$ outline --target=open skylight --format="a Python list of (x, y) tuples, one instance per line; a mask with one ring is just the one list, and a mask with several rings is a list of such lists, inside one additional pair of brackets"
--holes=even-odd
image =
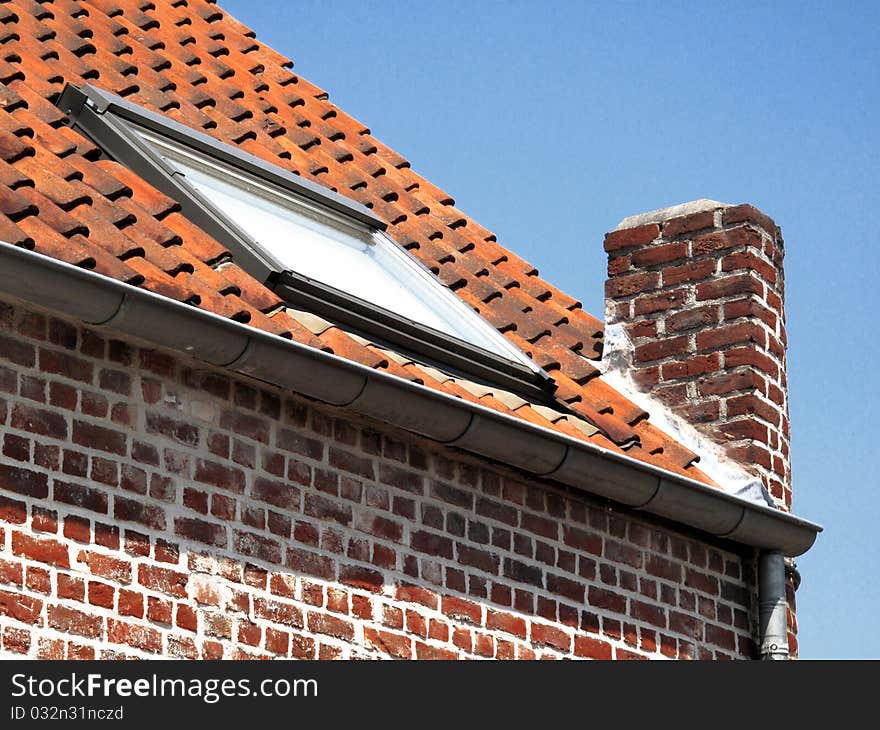
[(547, 396), (552, 390), (552, 379), (387, 235), (384, 223), (363, 206), (219, 141), (88, 85), (82, 91), (68, 86), (59, 103), (79, 127), (113, 157), (180, 202), (184, 213), (232, 250), (237, 263), (293, 305), (350, 328), (378, 342), (422, 356), (440, 367), (447, 367), (511, 389)]

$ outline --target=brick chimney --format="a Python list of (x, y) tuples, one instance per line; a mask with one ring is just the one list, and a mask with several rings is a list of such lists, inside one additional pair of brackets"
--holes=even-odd
[(732, 206), (714, 201), (702, 200), (628, 218), (604, 238), (609, 260), (606, 287), (606, 322), (610, 329), (619, 324), (631, 342), (628, 365), (638, 386), (666, 403), (671, 409), (724, 447), (729, 456), (757, 475), (782, 509), (790, 509), (789, 423), (786, 380), (786, 336), (783, 303), (783, 241), (778, 227), (769, 217), (750, 205)]

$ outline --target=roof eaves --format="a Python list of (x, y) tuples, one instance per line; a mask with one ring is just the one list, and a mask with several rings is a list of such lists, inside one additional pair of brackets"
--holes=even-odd
[(535, 476), (553, 480), (736, 542), (799, 556), (813, 544), (821, 526), (795, 516), (706, 486), (702, 483), (557, 432), (317, 350), (27, 250), (4, 243), (0, 245), (0, 292), (75, 318), (94, 326), (103, 326), (207, 362), (400, 427), (429, 438), (516, 467)]

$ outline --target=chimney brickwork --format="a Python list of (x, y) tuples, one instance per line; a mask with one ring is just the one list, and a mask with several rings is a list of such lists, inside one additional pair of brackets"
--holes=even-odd
[(791, 500), (784, 302), (783, 241), (777, 224), (751, 205), (731, 205), (704, 200), (627, 219), (604, 239), (609, 258), (606, 288), (606, 323), (622, 325), (632, 343), (630, 368), (637, 383), (724, 447), (732, 458), (759, 476), (781, 508), (790, 510)]

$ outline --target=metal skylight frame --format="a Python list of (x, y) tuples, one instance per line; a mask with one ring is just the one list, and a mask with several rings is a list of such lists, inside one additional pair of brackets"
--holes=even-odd
[(550, 402), (556, 386), (553, 379), (460, 300), (419, 262), (396, 245), (392, 244), (419, 267), (504, 343), (496, 346), (511, 354), (508, 358), (408, 318), (332, 286), (297, 273), (282, 264), (198, 190), (141, 135), (156, 135), (175, 145), (192, 150), (238, 173), (248, 175), (284, 194), (330, 212), (354, 224), (376, 231), (386, 231), (386, 224), (365, 207), (337, 193), (165, 117), (90, 85), (79, 88), (68, 84), (56, 105), (69, 116), (70, 124), (98, 145), (105, 153), (178, 202), (184, 215), (232, 251), (236, 263), (291, 305), (347, 327), (371, 339), (438, 366), (492, 384), (541, 402)]

